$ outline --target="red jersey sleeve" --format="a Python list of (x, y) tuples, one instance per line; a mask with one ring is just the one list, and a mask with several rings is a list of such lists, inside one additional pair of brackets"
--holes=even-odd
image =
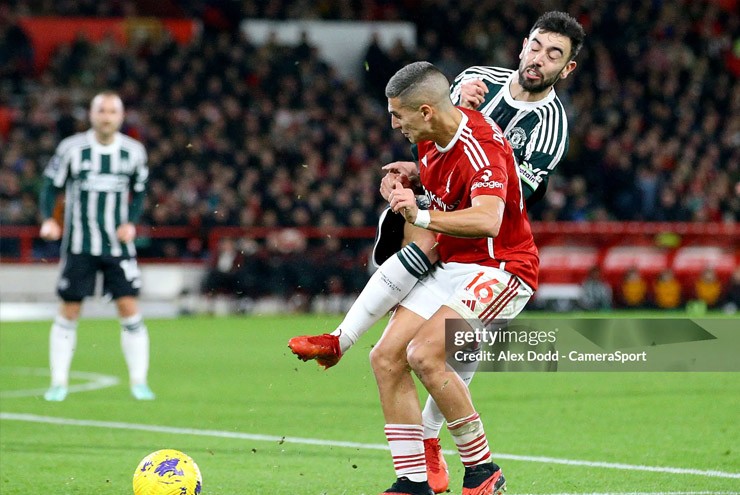
[(506, 193), (509, 179), (506, 167), (507, 161), (504, 150), (499, 147), (492, 144), (486, 143), (484, 146), (485, 153), (489, 161), (489, 165), (478, 170), (472, 177), (470, 194), (471, 198), (481, 195), (491, 195), (500, 197), (505, 203), (507, 198)]

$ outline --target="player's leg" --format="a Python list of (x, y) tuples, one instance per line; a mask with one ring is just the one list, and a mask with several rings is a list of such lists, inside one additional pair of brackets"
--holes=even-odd
[(435, 248), (436, 242), (435, 235), (429, 231), (406, 224), (408, 226), (404, 231), (404, 248), (384, 262), (373, 275), (345, 317), (343, 321), (333, 333), (339, 337), (342, 352), (346, 352), (371, 326), (384, 316), (407, 295), (419, 279), (426, 275), (438, 258)]
[(147, 328), (140, 313), (138, 303), (138, 296), (140, 285), (140, 272), (135, 258), (106, 258), (104, 273), (104, 287), (106, 292), (111, 294), (116, 303), (121, 329), (121, 346), (128, 370), (131, 394), (138, 400), (153, 400), (156, 396), (149, 387), (147, 381), (150, 351), (150, 342)]
[[(444, 277), (439, 281), (441, 270), (434, 270), (414, 287), (397, 308), (380, 342), (373, 348), (372, 355), (373, 366), (378, 381), (385, 412), (389, 415), (387, 420), (398, 421), (414, 421), (413, 425), (419, 426), (419, 408), (414, 387), (408, 390), (408, 396), (393, 395), (393, 391), (386, 393), (386, 387), (393, 385), (392, 379), (382, 372), (391, 374), (399, 370), (408, 371), (406, 352), (409, 337), (417, 332), (413, 329), (431, 317), (449, 297), (454, 281)], [(426, 486), (410, 485), (410, 481), (399, 481), (399, 485), (391, 488), (399, 493), (429, 493)], [(404, 402), (412, 397), (413, 390), (414, 403)], [(413, 387), (412, 382), (404, 382), (403, 385)], [(391, 342), (397, 342), (396, 346), (390, 346)], [(393, 348), (394, 352), (388, 351), (389, 347)], [(415, 440), (419, 440), (417, 432)], [(402, 389), (399, 384), (396, 389)], [(403, 379), (408, 379), (408, 374)], [(415, 443), (417, 450), (419, 445)]]
[[(432, 232), (403, 223), (403, 217), (393, 213), (387, 209), (381, 218), (373, 258), (382, 263), (368, 282), (336, 330), (330, 334), (295, 337), (289, 341), (289, 348), (303, 360), (317, 359), (319, 364), (328, 368), (337, 363), (341, 356), (345, 352), (375, 323), (384, 316), (407, 295), (419, 279), (426, 275), (438, 258), (435, 248), (436, 240)], [(390, 252), (389, 245), (401, 246), (401, 233), (405, 244), (396, 254), (379, 254), (380, 250), (386, 253)], [(395, 228), (388, 228), (389, 224)]]
[(66, 255), (61, 262), (61, 272), (57, 287), (57, 293), (62, 300), (59, 311), (51, 327), (49, 342), (49, 352), (51, 384), (44, 396), (47, 401), (62, 401), (67, 397), (71, 364), (75, 352), (77, 339), (77, 328), (83, 299), (94, 292), (97, 267), (92, 258), (84, 255)]
[[(519, 313), (533, 293), (515, 277), (499, 269), (455, 264), (461, 276), (452, 278), (460, 281), (453, 295), (441, 309), (424, 324), (409, 345), (407, 356), (409, 364), (432, 396), (447, 420), (449, 430), (457, 447), (466, 470), (463, 486), (463, 495), (499, 493), (505, 487), (505, 481), (499, 467), (493, 463), (481, 419), (475, 409), (466, 385), (447, 363), (445, 325), (447, 320), (464, 318), (468, 321), (475, 321), (482, 327), (496, 319), (511, 319)], [(456, 270), (448, 265), (445, 269)]]
[[(438, 438), (441, 430), (445, 422), (444, 416), (435, 402), (431, 394), (428, 398), (422, 411), (422, 418), (424, 429), (424, 439), (433, 439)], [(464, 365), (455, 365), (455, 371), (468, 387), (478, 367), (479, 361), (473, 361)]]
[(465, 384), (446, 362), (444, 325), (446, 319), (461, 318), (456, 312), (445, 305), (421, 329), (409, 345), (407, 357), (409, 364), (432, 396), (448, 421), (448, 428), (457, 447), (462, 462), (465, 467), (463, 490), (464, 495), (500, 493), (504, 483), (500, 468), (492, 462), (488, 443), (481, 419), (475, 409)]
[[(445, 422), (444, 416), (431, 395), (429, 395), (422, 411), (423, 438), (428, 480), (430, 486), (435, 493), (444, 493), (449, 487), (449, 472), (447, 463), (442, 452), (439, 436), (441, 429)], [(478, 360), (455, 366), (455, 371), (468, 387), (474, 375), (478, 365)]]
[(381, 338), (370, 353), (370, 359), (378, 387), (381, 404), (386, 424), (384, 430), (392, 455), (397, 480), (385, 493), (420, 495), (429, 495), (431, 491), (427, 483), (420, 410), (417, 391), (406, 361), (406, 347), (420, 324), (424, 321), (422, 317), (403, 307), (399, 307), (392, 316)]

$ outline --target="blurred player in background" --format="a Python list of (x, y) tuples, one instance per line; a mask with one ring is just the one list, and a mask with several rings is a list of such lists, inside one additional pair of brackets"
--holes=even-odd
[[(528, 208), (544, 196), (550, 174), (567, 152), (569, 144), (567, 115), (553, 87), (561, 79), (567, 78), (576, 67), (575, 59), (583, 44), (585, 33), (579, 22), (565, 12), (552, 11), (544, 14), (536, 21), (522, 45), (518, 70), (496, 67), (470, 67), (456, 77), (450, 92), (453, 103), (466, 108), (477, 109), (494, 120), (502, 129), (511, 146), (519, 168), (519, 175)], [(337, 363), (343, 354), (376, 322), (409, 293), (418, 280), (424, 277), (438, 258), (434, 237), (403, 222), (403, 218), (386, 210), (381, 217), (371, 262), (379, 266), (343, 321), (332, 334), (296, 337), (288, 345), (303, 360), (316, 359), (322, 366), (329, 367)], [(424, 411), (424, 435), (430, 473), (430, 483), (437, 494), (446, 491), (448, 484), (447, 470), (437, 438), (444, 420), (431, 398)], [(396, 162), (383, 167), (388, 172), (381, 186), (381, 192), (386, 199), (396, 181), (406, 186), (416, 183), (418, 172), (415, 162)], [(475, 371), (474, 366), (460, 374), (467, 383)]]
[[(119, 132), (124, 120), (124, 105), (118, 94), (106, 91), (98, 94), (92, 99), (89, 113), (92, 129), (64, 139), (57, 147), (55, 154), (46, 168), (40, 203), (43, 220), (39, 236), (48, 241), (62, 239), (61, 272), (56, 291), (63, 302), (51, 328), (50, 347), (51, 386), (44, 396), (47, 401), (63, 401), (68, 393), (70, 368), (76, 345), (78, 321), (83, 299), (94, 294), (97, 272), (103, 273), (103, 291), (115, 300), (121, 326), (121, 344), (129, 372), (131, 393), (137, 400), (152, 400), (156, 397), (147, 384), (149, 360), (149, 335), (138, 308), (138, 297), (141, 281), (133, 242), (136, 234), (135, 225), (142, 211), (148, 172), (146, 151), (141, 143)], [(53, 215), (57, 195), (65, 189), (64, 229)]]

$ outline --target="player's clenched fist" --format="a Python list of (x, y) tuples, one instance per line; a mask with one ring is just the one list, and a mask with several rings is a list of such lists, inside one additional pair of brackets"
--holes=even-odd
[(39, 234), (41, 238), (47, 241), (55, 241), (61, 238), (61, 234), (62, 230), (58, 222), (53, 218), (49, 218), (44, 220), (41, 226)]
[(461, 85), (460, 100), (460, 105), (467, 108), (476, 109), (483, 103), (485, 96), (488, 92), (488, 88), (484, 82), (478, 79), (471, 79)]
[(116, 231), (118, 239), (122, 242), (126, 243), (130, 242), (134, 240), (136, 234), (136, 230), (134, 225), (130, 223), (124, 223), (119, 226)]
[(390, 201), (390, 195), (395, 186), (396, 183), (400, 183), (403, 185), (401, 181), (401, 175), (396, 173), (388, 172), (381, 180), (380, 191), (381, 195), (386, 201)]

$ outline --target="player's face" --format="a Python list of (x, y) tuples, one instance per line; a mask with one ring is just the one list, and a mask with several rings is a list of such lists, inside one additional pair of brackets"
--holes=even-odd
[(90, 119), (93, 130), (99, 135), (103, 137), (108, 137), (113, 135), (121, 128), (124, 118), (123, 104), (121, 100), (118, 96), (110, 95), (98, 95), (92, 100), (90, 111)]
[(401, 133), (412, 143), (417, 143), (426, 139), (429, 133), (428, 123), (421, 109), (414, 109), (407, 106), (403, 106), (399, 98), (388, 98), (388, 110), (391, 115), (391, 125), (393, 129), (400, 129)]
[(571, 49), (571, 42), (568, 37), (557, 33), (545, 32), (536, 29), (531, 34), (529, 38), (524, 40), (523, 48), (520, 54), (520, 62), (518, 72), (520, 85), (527, 91), (531, 93), (537, 93), (549, 90), (558, 80), (566, 78), (576, 65), (575, 61), (569, 60)]

